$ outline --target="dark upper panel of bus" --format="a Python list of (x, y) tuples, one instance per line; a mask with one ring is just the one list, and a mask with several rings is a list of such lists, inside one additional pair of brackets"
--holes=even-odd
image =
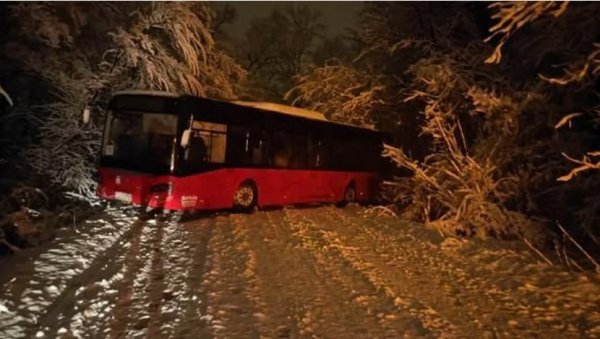
[(294, 131), (303, 132), (312, 130), (324, 134), (344, 138), (377, 139), (381, 140), (383, 135), (379, 132), (373, 130), (327, 121), (316, 120), (287, 114), (280, 112), (245, 106), (230, 102), (187, 95), (179, 95), (166, 92), (130, 91), (122, 94), (117, 93), (110, 102), (109, 109), (114, 110), (128, 110), (185, 115), (193, 113), (196, 119), (225, 124), (264, 127), (275, 129), (279, 127), (287, 131)]
[(207, 117), (209, 121), (246, 125), (251, 124), (260, 124), (274, 128), (278, 125), (288, 131), (306, 131), (312, 129), (317, 129), (323, 132), (327, 131), (337, 134), (346, 134), (349, 136), (357, 137), (362, 136), (366, 137), (380, 135), (375, 131), (358, 127), (340, 124), (334, 122), (317, 120), (285, 114), (280, 112), (239, 105), (228, 102), (195, 97), (183, 97), (184, 106), (195, 112)]
[(108, 109), (113, 110), (129, 110), (143, 112), (177, 114), (179, 113), (180, 104), (179, 95), (166, 92), (141, 91), (137, 91), (127, 91), (116, 93), (109, 102)]

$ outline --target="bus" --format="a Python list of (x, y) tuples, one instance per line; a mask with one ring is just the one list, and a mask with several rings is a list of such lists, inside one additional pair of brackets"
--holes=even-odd
[(99, 177), (98, 194), (102, 199), (115, 200), (147, 208), (172, 211), (236, 209), (249, 211), (255, 208), (310, 203), (331, 203), (368, 202), (376, 195), (379, 187), (378, 170), (382, 162), (381, 153), (383, 145), (382, 134), (373, 130), (329, 121), (321, 114), (313, 111), (271, 103), (217, 100), (189, 95), (148, 91), (127, 91), (114, 94), (110, 100), (102, 139), (98, 170)]

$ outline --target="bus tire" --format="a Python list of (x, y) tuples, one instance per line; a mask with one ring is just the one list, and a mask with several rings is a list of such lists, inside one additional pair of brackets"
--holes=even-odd
[(342, 201), (338, 203), (338, 207), (343, 207), (347, 205), (349, 203), (354, 203), (356, 200), (356, 190), (354, 182), (350, 182), (352, 183), (348, 184), (344, 192), (344, 195)]
[(256, 185), (251, 181), (246, 181), (240, 184), (234, 193), (233, 199), (233, 203), (234, 209), (245, 212), (249, 212), (253, 210), (257, 203), (257, 192)]

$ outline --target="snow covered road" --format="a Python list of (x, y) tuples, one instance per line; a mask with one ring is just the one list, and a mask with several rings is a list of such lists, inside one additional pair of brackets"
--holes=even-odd
[(215, 214), (184, 222), (136, 219), (117, 209), (110, 210), (100, 219), (89, 220), (45, 247), (0, 260), (0, 338), (54, 337), (111, 338), (270, 338), (305, 337), (336, 338), (352, 336), (361, 338), (444, 337), (450, 338), (579, 337), (600, 337), (600, 286), (597, 276), (574, 275), (558, 268), (546, 267), (530, 254), (505, 244), (499, 245), (442, 238), (434, 232), (353, 205), (343, 209), (327, 206), (314, 208), (289, 208), (245, 214)]

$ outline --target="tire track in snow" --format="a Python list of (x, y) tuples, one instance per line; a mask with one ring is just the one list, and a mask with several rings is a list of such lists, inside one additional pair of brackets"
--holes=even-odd
[[(429, 240), (434, 232), (424, 229), (422, 225), (403, 225), (397, 218), (376, 217), (369, 221), (362, 213), (364, 209), (351, 208), (343, 210), (330, 209), (323, 213), (313, 213), (312, 218), (322, 226), (336, 231), (349, 243), (360, 247), (364, 259), (378, 269), (380, 276), (398, 291), (410, 286), (408, 291), (420, 300), (429, 304), (447, 319), (469, 333), (481, 333), (487, 336), (511, 337), (551, 335), (568, 330), (575, 336), (586, 335), (577, 328), (562, 326), (556, 327), (556, 319), (560, 323), (560, 316), (544, 325), (544, 319), (537, 318), (528, 312), (536, 301), (522, 291), (514, 277), (523, 276), (528, 281), (537, 276), (547, 280), (552, 275), (540, 272), (545, 269), (538, 266), (528, 273), (522, 272), (534, 262), (524, 254), (504, 250), (491, 252), (478, 247), (467, 255), (461, 254), (460, 250), (444, 248), (445, 242), (437, 245)], [(505, 261), (498, 266), (506, 269), (498, 273), (498, 268), (477, 257), (482, 254), (497, 253), (496, 259)], [(597, 293), (588, 293), (580, 310), (595, 308), (588, 295), (597, 296)], [(558, 314), (542, 305), (533, 308), (543, 314)], [(576, 284), (584, 290), (590, 290), (590, 285)], [(339, 228), (339, 218), (343, 219), (344, 228)], [(462, 246), (469, 248), (472, 243), (466, 242)], [(565, 297), (567, 293), (560, 293), (555, 297)], [(555, 303), (553, 296), (545, 300)], [(564, 315), (575, 318), (570, 312)], [(570, 286), (575, 281), (570, 278)]]
[(157, 227), (156, 233), (151, 245), (151, 252), (152, 250), (150, 269), (150, 280), (147, 285), (145, 298), (143, 298), (142, 305), (148, 305), (147, 312), (148, 321), (139, 318), (136, 328), (147, 324), (147, 337), (160, 337), (161, 315), (163, 301), (165, 270), (164, 264), (166, 252), (172, 249), (164, 243), (165, 234), (164, 236), (166, 226), (164, 222), (159, 221)]
[[(406, 267), (408, 275), (407, 282), (415, 286), (414, 290), (421, 299), (432, 300), (430, 291), (433, 286), (438, 293), (438, 300), (453, 300), (454, 303), (438, 303), (437, 306), (449, 316), (455, 318), (456, 323), (463, 323), (467, 325), (478, 325), (473, 329), (490, 336), (512, 337), (529, 336), (536, 336), (545, 331), (536, 321), (528, 316), (517, 316), (518, 305), (524, 301), (508, 290), (501, 291), (493, 281), (494, 272), (485, 272), (484, 263), (480, 261), (473, 261), (468, 257), (459, 255), (455, 250), (447, 250), (426, 240), (432, 231), (424, 229), (422, 225), (411, 225), (403, 230), (391, 225), (399, 225), (398, 220), (394, 224), (393, 219), (376, 218), (367, 232), (373, 240), (379, 243), (378, 253), (392, 253), (396, 242), (402, 242), (411, 245), (412, 249), (406, 256), (394, 256), (389, 262), (395, 266)], [(353, 228), (368, 229), (358, 221), (361, 217), (355, 208), (344, 217)], [(528, 324), (526, 329), (516, 325), (517, 319)], [(478, 275), (468, 271), (469, 267), (479, 270)], [(510, 278), (513, 274), (507, 272), (504, 278)], [(415, 270), (415, 263), (421, 270)], [(388, 274), (395, 271), (387, 269)], [(426, 281), (427, 285), (422, 284)]]
[(83, 298), (89, 299), (100, 291), (101, 287), (97, 284), (104, 279), (111, 279), (117, 275), (124, 263), (122, 261), (115, 264), (115, 259), (124, 255), (128, 249), (128, 243), (133, 239), (138, 238), (143, 226), (143, 222), (137, 220), (113, 245), (98, 256), (91, 264), (87, 270), (76, 276), (72, 280), (55, 302), (46, 309), (46, 313), (40, 320), (38, 326), (39, 330), (49, 327), (49, 334), (56, 334), (60, 328), (70, 328), (70, 323), (73, 317), (78, 313), (84, 311), (86, 307), (83, 303)]
[(266, 318), (265, 322), (271, 326), (271, 332), (264, 335), (270, 337), (342, 337), (350, 333), (364, 337), (379, 337), (383, 332), (376, 327), (377, 322), (364, 314), (363, 310), (354, 305), (346, 294), (319, 264), (312, 253), (303, 248), (298, 238), (291, 233), (294, 226), (290, 224), (291, 220), (285, 220), (285, 211), (277, 210), (269, 212), (257, 212), (248, 217), (247, 225), (250, 237), (249, 241), (256, 258), (256, 277), (263, 301)]
[(214, 337), (229, 337), (233, 338), (244, 337), (260, 337), (259, 329), (255, 326), (257, 322), (254, 316), (256, 312), (254, 303), (248, 299), (247, 291), (249, 284), (244, 273), (247, 266), (247, 252), (239, 244), (243, 241), (235, 230), (236, 225), (232, 222), (235, 216), (228, 215), (226, 216), (217, 216), (213, 219), (215, 224), (209, 245), (210, 251), (210, 269), (206, 273), (204, 284), (207, 304), (205, 318), (208, 326)]
[(245, 287), (244, 291), (246, 296), (253, 304), (253, 318), (257, 326), (262, 337), (273, 332), (273, 329), (278, 329), (285, 322), (277, 318), (277, 314), (272, 311), (265, 301), (263, 291), (263, 287), (257, 277), (257, 254), (255, 250), (251, 245), (251, 238), (254, 234), (255, 230), (253, 226), (248, 224), (248, 217), (242, 214), (233, 214), (230, 218), (235, 227), (233, 232), (236, 239), (236, 245), (240, 252), (244, 253), (244, 258), (243, 275), (245, 279)]
[[(343, 245), (334, 233), (323, 230), (320, 224), (316, 224), (306, 216), (311, 210), (286, 210), (285, 218), (292, 227), (292, 234), (300, 239), (302, 246), (311, 252), (321, 267), (326, 271), (328, 276), (333, 280), (350, 296), (352, 303), (364, 310), (365, 316), (372, 317), (376, 324), (373, 328), (382, 328), (385, 337), (439, 337), (441, 333), (426, 326), (428, 319), (424, 319), (420, 314), (400, 303), (398, 297), (386, 286), (379, 283), (366, 271), (369, 267), (349, 256), (348, 253), (357, 254), (358, 248), (352, 245)], [(337, 225), (344, 227), (338, 218)], [(370, 335), (373, 337), (382, 335)]]
[(254, 255), (256, 263), (255, 275), (265, 307), (265, 320), (270, 321), (271, 325), (263, 335), (267, 337), (289, 338), (306, 337), (314, 336), (313, 324), (314, 320), (315, 302), (316, 298), (303, 296), (306, 292), (308, 286), (313, 275), (300, 273), (301, 270), (307, 270), (305, 262), (298, 253), (289, 254), (292, 249), (291, 238), (285, 234), (285, 224), (282, 228), (282, 211), (276, 210), (267, 212), (255, 212), (247, 217), (246, 227), (252, 231), (249, 238), (249, 245)]
[(119, 283), (118, 291), (113, 313), (113, 318), (110, 325), (110, 338), (119, 338), (127, 335), (134, 320), (139, 319), (139, 309), (137, 304), (143, 296), (145, 284), (149, 277), (150, 258), (148, 255), (149, 251), (152, 247), (152, 238), (156, 236), (156, 228), (152, 227), (149, 222), (145, 222), (138, 235), (132, 238), (130, 243), (129, 248), (124, 260), (125, 270), (123, 279)]
[(165, 303), (163, 312), (173, 316), (165, 317), (162, 329), (162, 337), (188, 338), (192, 337), (205, 338), (211, 336), (205, 320), (206, 304), (206, 295), (203, 285), (204, 276), (209, 268), (207, 257), (209, 253), (208, 245), (212, 235), (214, 225), (212, 218), (204, 217), (204, 218), (179, 225), (173, 232), (174, 236), (168, 247), (172, 249), (169, 254), (168, 260), (171, 270), (167, 279), (167, 299)]
[[(397, 270), (392, 268), (402, 268), (405, 272), (405, 281), (418, 298), (427, 302), (454, 323), (473, 333), (483, 333), (489, 336), (514, 336), (512, 329), (508, 328), (501, 334), (498, 324), (508, 324), (514, 315), (510, 309), (505, 312), (497, 300), (490, 298), (487, 288), (477, 283), (473, 276), (462, 270), (460, 266), (461, 258), (457, 257), (450, 257), (446, 251), (427, 240), (427, 233), (432, 231), (423, 229), (423, 225), (418, 225), (417, 231), (412, 224), (405, 229), (399, 228), (400, 222), (396, 221), (396, 227), (385, 225), (384, 220), (394, 226), (394, 219), (376, 218), (367, 226), (360, 222), (361, 217), (355, 208), (343, 216), (351, 229), (362, 229), (365, 235), (370, 241), (378, 244), (370, 258), (392, 281)], [(406, 252), (402, 255), (397, 255), (394, 250), (399, 242), (405, 244)], [(482, 309), (492, 311), (492, 317), (483, 316)], [(389, 258), (382, 259), (384, 254), (392, 254)], [(436, 290), (435, 294), (431, 294), (431, 290)], [(477, 266), (482, 263), (472, 263)]]
[[(408, 314), (419, 320), (426, 332), (429, 332), (428, 336), (443, 337), (459, 337), (467, 335), (461, 331), (460, 327), (436, 310), (439, 301), (423, 299), (413, 295), (414, 287), (405, 285), (406, 279), (401, 275), (396, 275), (394, 280), (388, 279), (383, 272), (393, 271), (398, 272), (398, 268), (391, 267), (383, 271), (375, 263), (372, 259), (376, 256), (371, 252), (381, 244), (375, 241), (361, 242), (356, 239), (349, 241), (344, 241), (348, 233), (352, 233), (355, 226), (343, 217), (344, 211), (354, 207), (350, 206), (343, 210), (333, 207), (327, 207), (310, 210), (302, 214), (293, 214), (293, 218), (298, 218), (307, 222), (307, 227), (312, 230), (315, 237), (321, 237), (328, 247), (334, 248), (338, 256), (354, 269), (357, 275), (361, 276), (369, 282), (375, 290), (382, 292), (391, 300), (398, 310), (389, 315)], [(428, 282), (425, 278), (420, 285)], [(429, 293), (430, 296), (435, 294)]]

